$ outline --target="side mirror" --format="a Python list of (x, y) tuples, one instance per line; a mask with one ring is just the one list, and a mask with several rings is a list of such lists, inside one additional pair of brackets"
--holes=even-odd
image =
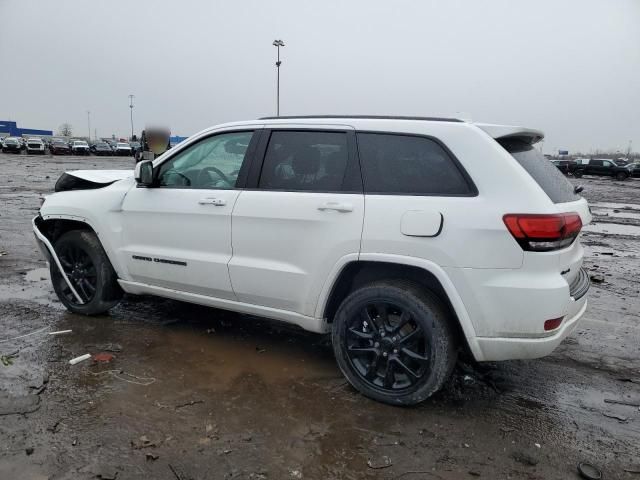
[(136, 164), (134, 172), (134, 177), (136, 181), (139, 186), (144, 186), (148, 187), (153, 185), (153, 165), (152, 161), (146, 160), (148, 161), (141, 161)]

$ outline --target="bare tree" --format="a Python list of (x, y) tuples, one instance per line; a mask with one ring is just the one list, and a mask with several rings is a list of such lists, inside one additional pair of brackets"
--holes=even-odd
[(58, 130), (58, 134), (62, 136), (68, 137), (72, 136), (72, 128), (71, 124), (67, 123), (62, 123), (64, 124), (61, 124)]

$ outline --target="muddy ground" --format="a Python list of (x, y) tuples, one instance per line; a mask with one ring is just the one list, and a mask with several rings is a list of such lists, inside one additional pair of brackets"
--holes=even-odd
[[(609, 399), (640, 403), (640, 275), (640, 181), (615, 182), (609, 179), (581, 178), (585, 196), (590, 200), (596, 221), (582, 236), (587, 251), (586, 266), (600, 283), (593, 284), (588, 310), (578, 329), (549, 358), (482, 365), (461, 364), (443, 391), (414, 409), (391, 407), (365, 399), (344, 382), (334, 361), (327, 339), (265, 320), (162, 299), (129, 297), (107, 317), (87, 318), (67, 313), (53, 295), (44, 261), (34, 243), (29, 221), (39, 208), (39, 196), (49, 193), (63, 170), (83, 168), (132, 168), (131, 159), (13, 156), (0, 154), (0, 253), (0, 302), (0, 355), (17, 354), (0, 365), (0, 479), (262, 479), (452, 479), (469, 478), (578, 479), (576, 464), (585, 460), (601, 468), (606, 479), (640, 479), (640, 412), (638, 407), (604, 402)], [(70, 357), (106, 351), (116, 356), (110, 364), (67, 364)], [(48, 332), (71, 329), (71, 334), (51, 336)]]

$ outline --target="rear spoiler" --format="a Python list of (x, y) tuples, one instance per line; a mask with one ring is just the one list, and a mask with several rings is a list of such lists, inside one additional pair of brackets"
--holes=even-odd
[(474, 124), (493, 138), (499, 140), (511, 139), (521, 141), (532, 145), (540, 141), (545, 137), (542, 131), (523, 127), (480, 123)]

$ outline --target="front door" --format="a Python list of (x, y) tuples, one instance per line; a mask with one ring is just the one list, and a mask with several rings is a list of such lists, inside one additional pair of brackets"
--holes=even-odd
[(331, 271), (346, 259), (358, 259), (364, 213), (364, 202), (359, 168), (355, 154), (354, 134), (343, 127), (338, 130), (290, 130), (282, 129), (264, 132), (259, 158), (264, 158), (259, 178), (254, 179), (255, 185), (241, 193), (233, 213), (233, 255), (229, 267), (232, 284), (239, 301), (313, 316), (319, 295)]
[(229, 131), (205, 137), (183, 148), (160, 164), (155, 166), (156, 186), (151, 188), (132, 188), (125, 198), (122, 208), (124, 217), (120, 255), (133, 281), (187, 292), (227, 299), (235, 299), (230, 282), (227, 265), (231, 257), (231, 214), (240, 191), (238, 188), (251, 151), (253, 131)]

